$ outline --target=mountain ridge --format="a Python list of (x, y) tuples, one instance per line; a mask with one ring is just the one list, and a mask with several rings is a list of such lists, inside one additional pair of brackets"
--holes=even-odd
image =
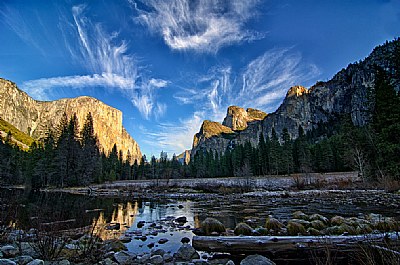
[(103, 150), (108, 153), (116, 143), (118, 149), (122, 151), (125, 159), (129, 150), (133, 162), (135, 160), (140, 161), (142, 155), (139, 147), (136, 141), (131, 137), (122, 124), (122, 111), (110, 106), (95, 98), (87, 96), (82, 96), (74, 98), (64, 98), (52, 101), (38, 101), (33, 99), (25, 92), (18, 88), (16, 84), (6, 79), (0, 78), (0, 117), (14, 126), (21, 131), (35, 139), (40, 139), (45, 137), (48, 130), (55, 130), (59, 123), (64, 111), (69, 119), (76, 112), (79, 125), (83, 126), (87, 113), (91, 112), (93, 119), (95, 133)]
[[(325, 82), (319, 81), (308, 89), (301, 86), (292, 86), (288, 91), (282, 103), (275, 112), (268, 114), (263, 120), (248, 122), (246, 129), (233, 131), (228, 137), (218, 134), (208, 137), (203, 137), (201, 129), (196, 135), (191, 154), (192, 158), (200, 150), (214, 151), (220, 153), (239, 144), (243, 144), (248, 141), (255, 147), (258, 143), (259, 134), (263, 134), (264, 138), (270, 137), (273, 129), (280, 136), (284, 128), (288, 129), (289, 134), (292, 139), (297, 138), (300, 125), (306, 132), (318, 127), (318, 124), (330, 121), (341, 115), (350, 115), (352, 123), (358, 127), (369, 123), (373, 107), (367, 94), (374, 86), (377, 67), (383, 69), (387, 75), (391, 76), (393, 85), (396, 91), (400, 91), (400, 39), (396, 39), (376, 47), (365, 59), (355, 63), (350, 63), (347, 67), (340, 70), (329, 80)], [(227, 118), (229, 113), (228, 107)]]

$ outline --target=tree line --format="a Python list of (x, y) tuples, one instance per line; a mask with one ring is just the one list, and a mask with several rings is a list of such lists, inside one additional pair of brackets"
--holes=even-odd
[(21, 150), (12, 140), (11, 132), (0, 140), (0, 184), (24, 184), (33, 188), (80, 186), (109, 181), (122, 180), (152, 179), (156, 181), (161, 179), (245, 176), (272, 175), (298, 173), (344, 171), (357, 170), (364, 179), (389, 178), (400, 180), (400, 94), (394, 90), (393, 78), (382, 70), (378, 70), (374, 87), (371, 91), (370, 103), (373, 110), (370, 123), (362, 127), (355, 127), (352, 123), (349, 115), (334, 117), (330, 122), (317, 124), (316, 128), (306, 133), (299, 127), (298, 138), (292, 140), (286, 128), (279, 136), (273, 128), (270, 136), (259, 135), (258, 144), (245, 143), (228, 149), (224, 153), (202, 150), (193, 155), (189, 165), (181, 164), (175, 154), (170, 158), (162, 151), (159, 158), (152, 156), (149, 161), (145, 155), (138, 161), (133, 161), (129, 151), (125, 157), (115, 144), (109, 153), (104, 153), (94, 132), (92, 115), (88, 113), (81, 131), (75, 113), (70, 119), (64, 114), (59, 125), (55, 131), (49, 131), (45, 139), (33, 143), (28, 151)]
[(291, 139), (288, 130), (284, 128), (280, 136), (276, 132), (273, 128), (271, 134), (265, 138), (263, 134), (259, 134), (258, 145), (253, 145), (249, 142), (234, 147), (221, 154), (205, 150), (198, 151), (191, 162), (190, 167), (192, 176), (201, 177), (268, 175), (317, 172), (337, 172), (355, 170), (365, 179), (372, 179), (387, 178), (400, 180), (400, 94), (394, 89), (392, 76), (381, 69), (377, 69), (374, 87), (369, 91), (370, 99), (368, 103), (373, 111), (371, 115), (371, 122), (367, 125), (360, 127), (355, 127), (351, 121), (350, 114), (334, 117), (328, 122), (318, 124), (315, 129), (305, 133), (302, 127), (298, 128), (298, 139)]

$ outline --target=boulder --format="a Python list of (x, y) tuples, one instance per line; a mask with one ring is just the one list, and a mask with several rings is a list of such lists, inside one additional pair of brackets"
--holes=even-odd
[(174, 220), (178, 223), (183, 224), (187, 222), (187, 218), (184, 216), (182, 216), (177, 218)]
[(240, 265), (256, 265), (254, 264), (261, 265), (275, 265), (275, 263), (269, 259), (263, 256), (259, 255), (251, 255), (247, 257), (241, 261)]
[(114, 259), (120, 264), (130, 264), (136, 257), (137, 256), (133, 254), (126, 251), (121, 251), (114, 254)]
[(333, 217), (332, 217), (330, 221), (331, 225), (335, 226), (339, 226), (345, 222), (345, 218), (341, 216), (335, 216)]
[(265, 227), (266, 229), (275, 231), (275, 232), (280, 230), (280, 229), (284, 227), (283, 223), (282, 223), (277, 219), (272, 217), (268, 217), (266, 220)]
[(187, 244), (183, 244), (174, 255), (174, 258), (178, 261), (190, 261), (193, 259), (199, 259), (200, 257), (200, 256), (197, 252), (191, 245)]
[(151, 256), (158, 255), (162, 256), (166, 253), (164, 249), (159, 248), (157, 249), (153, 249), (151, 252)]
[(323, 216), (319, 214), (313, 214), (310, 216), (310, 220), (313, 221), (319, 220), (320, 221), (324, 222), (326, 225), (329, 221), (329, 219), (324, 216)]
[(164, 244), (169, 241), (167, 238), (160, 238), (158, 241), (159, 244)]
[(5, 258), (12, 258), (16, 256), (19, 252), (19, 250), (15, 247), (11, 245), (8, 245), (1, 247), (0, 250)]
[(219, 221), (217, 219), (213, 218), (206, 218), (201, 224), (201, 228), (205, 235), (210, 235), (214, 232), (219, 234), (225, 232), (226, 230), (225, 226)]
[(310, 217), (301, 211), (295, 211), (293, 214), (293, 218), (296, 219), (308, 220), (307, 221), (311, 218)]
[(45, 264), (43, 260), (39, 259), (34, 259), (34, 260), (28, 263), (27, 265), (44, 265)]
[(288, 235), (296, 236), (300, 234), (300, 235), (304, 235), (306, 234), (306, 230), (304, 226), (301, 224), (293, 221), (289, 221), (288, 225), (287, 226), (287, 231)]
[(190, 242), (190, 239), (188, 237), (184, 237), (181, 239), (181, 243), (185, 244)]
[(118, 252), (123, 250), (127, 250), (127, 247), (119, 240), (108, 240), (110, 241), (106, 241), (103, 248), (104, 248), (104, 251), (107, 252), (111, 251)]
[(169, 253), (165, 253), (163, 256), (163, 260), (166, 262), (172, 262), (173, 260), (173, 256)]
[(17, 263), (9, 259), (0, 259), (0, 265), (17, 265)]
[(164, 264), (164, 260), (162, 256), (160, 255), (155, 255), (150, 258), (150, 263), (155, 265), (159, 265)]
[(109, 258), (106, 258), (106, 259), (100, 262), (99, 263), (99, 264), (104, 265), (118, 265), (117, 263), (113, 261)]
[(253, 230), (248, 224), (244, 223), (240, 223), (235, 227), (234, 231), (235, 235), (252, 235), (252, 232)]
[(25, 265), (34, 260), (31, 256), (23, 255), (25, 256), (19, 256), (13, 259), (13, 261), (17, 263), (19, 265)]

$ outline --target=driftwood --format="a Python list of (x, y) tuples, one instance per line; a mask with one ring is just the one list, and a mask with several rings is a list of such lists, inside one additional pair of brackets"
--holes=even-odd
[(297, 251), (300, 250), (330, 248), (345, 252), (354, 251), (364, 244), (377, 244), (389, 241), (396, 241), (400, 242), (400, 237), (398, 233), (382, 233), (377, 234), (338, 236), (227, 236), (223, 237), (203, 236), (194, 236), (192, 242), (193, 247), (197, 250), (213, 252), (240, 253), (264, 253), (268, 252), (274, 254)]

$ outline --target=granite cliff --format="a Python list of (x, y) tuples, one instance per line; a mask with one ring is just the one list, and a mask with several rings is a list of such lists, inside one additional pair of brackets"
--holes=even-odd
[[(306, 131), (317, 128), (320, 123), (332, 121), (343, 115), (350, 115), (353, 125), (360, 126), (365, 125), (370, 121), (373, 108), (368, 94), (374, 86), (377, 67), (385, 71), (386, 75), (391, 77), (392, 83), (396, 90), (400, 91), (400, 38), (374, 48), (371, 54), (363, 60), (349, 65), (334, 75), (332, 79), (326, 82), (318, 82), (309, 89), (301, 86), (294, 86), (289, 89), (280, 107), (274, 112), (264, 116), (258, 116), (258, 119), (248, 119), (249, 115), (244, 109), (233, 106), (228, 108), (227, 115), (222, 124), (208, 121), (204, 122), (199, 133), (195, 134), (192, 150), (192, 157), (200, 150), (212, 150), (220, 153), (225, 152), (227, 148), (250, 141), (253, 145), (258, 145), (258, 139), (260, 134), (266, 137), (271, 135), (272, 129), (276, 131), (277, 135), (281, 135), (283, 129), (287, 128), (292, 139), (298, 138), (298, 129), (300, 125)], [(211, 122), (214, 128), (221, 128), (210, 132), (206, 129)]]
[(101, 146), (106, 153), (110, 151), (115, 143), (118, 149), (122, 151), (125, 157), (129, 149), (133, 162), (136, 158), (139, 162), (142, 155), (139, 147), (135, 140), (131, 137), (122, 125), (122, 112), (94, 98), (85, 96), (74, 98), (70, 98), (51, 101), (36, 101), (24, 92), (19, 89), (13, 82), (0, 78), (0, 117), (14, 126), (19, 130), (27, 134), (35, 139), (43, 138), (48, 130), (54, 130), (60, 122), (64, 112), (70, 117), (75, 113), (77, 114), (79, 125), (83, 126), (87, 113), (92, 112), (95, 133), (98, 137)]

